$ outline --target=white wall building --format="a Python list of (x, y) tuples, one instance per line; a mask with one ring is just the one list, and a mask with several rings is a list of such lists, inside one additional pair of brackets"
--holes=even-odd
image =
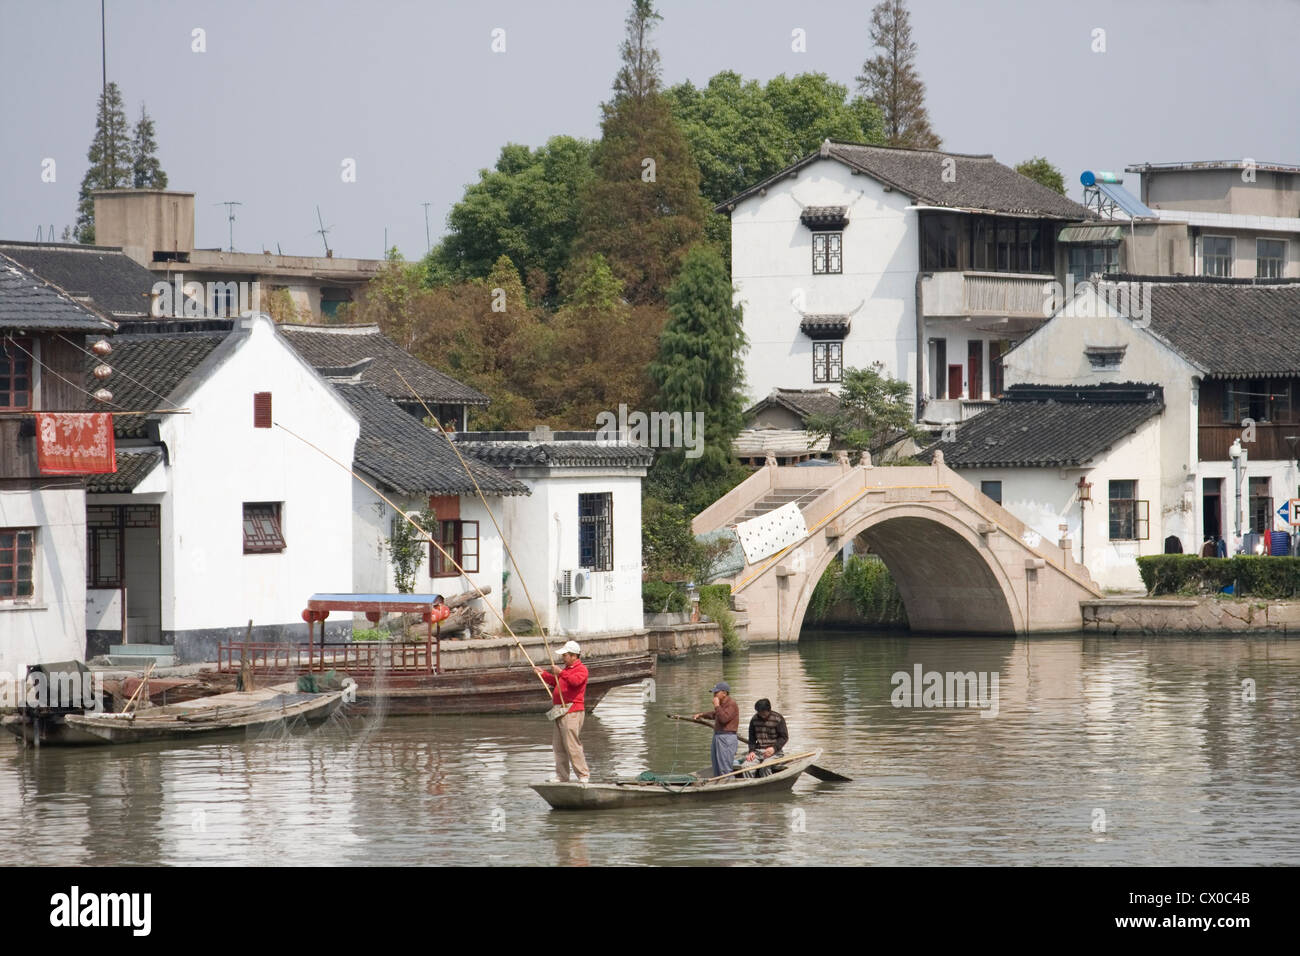
[(1045, 320), (1043, 286), (1057, 274), (1056, 234), (1063, 223), (1090, 217), (1083, 207), (986, 156), (826, 142), (817, 152), (722, 204), (732, 221), (732, 272), (750, 346), (746, 357), (747, 395), (754, 402), (778, 388), (836, 387), (845, 368), (880, 364), (890, 376), (908, 381), (920, 406), (928, 420), (962, 420), (990, 403), (1002, 389), (1000, 358), (1016, 339)]
[[(596, 440), (594, 433), (551, 432), (543, 429), (533, 432), (476, 432), (457, 435), (459, 446), (490, 466), (506, 469), (530, 489), (530, 495), (506, 498), (503, 527), (543, 625), (556, 635), (572, 635), (639, 630), (644, 624), (641, 591), (641, 482), (654, 455), (645, 447)], [(522, 588), (513, 574), (510, 586), (510, 618), (532, 617)]]
[[(1044, 534), (1051, 533), (1051, 515), (1078, 515), (1078, 497), (1066, 498), (1068, 482), (1084, 474), (1093, 485), (1089, 513), (1107, 513), (1106, 538), (1098, 538), (1092, 523), (1086, 528), (1084, 561), (1100, 585), (1136, 588), (1136, 570), (1125, 565), (1129, 553), (1161, 553), (1171, 535), (1186, 552), (1200, 552), (1205, 538), (1223, 539), (1229, 555), (1244, 544), (1235, 534), (1290, 529), (1277, 512), (1281, 503), (1300, 494), (1295, 445), (1300, 441), (1300, 282), (1274, 279), (1264, 286), (1250, 280), (1120, 276), (1100, 283), (1098, 294), (1073, 300), (1006, 357), (1008, 397), (997, 409), (959, 427), (955, 441), (939, 443), (948, 463), (980, 481), (1000, 481), (1003, 505)], [(1102, 400), (1115, 404), (1117, 392), (1132, 404), (1142, 391), (1160, 392), (1164, 410), (1134, 423), (1107, 413)], [(1012, 401), (1014, 396), (1043, 396), (1054, 388), (1060, 395), (1026, 419), (1015, 417), (1032, 403)], [(1000, 457), (1003, 447), (1043, 456), (1031, 481), (1023, 458)], [(1231, 450), (1236, 441), (1244, 451), (1239, 500)], [(1129, 537), (1141, 512), (1148, 514), (1145, 536)], [(1061, 417), (1068, 401), (1080, 408), (1078, 424)], [(1077, 554), (1076, 521), (1066, 517)], [(1046, 477), (1045, 467), (1059, 469), (1058, 484)], [(1112, 512), (1121, 515), (1115, 535), (1109, 524)], [(1133, 510), (1133, 528), (1122, 516)], [(1135, 504), (1111, 505), (1111, 498)]]
[[(329, 458), (349, 465), (359, 433), (358, 418), (346, 402), (278, 334), (269, 318), (256, 314), (230, 323), (157, 323), (129, 327), (112, 341), (117, 403), (132, 410), (175, 410), (167, 414), (117, 416), (119, 472), (93, 480), (88, 501), (88, 657), (121, 641), (124, 615), (130, 642), (172, 644), (180, 660), (211, 660), (219, 642), (243, 638), (251, 619), (254, 640), (306, 640), (307, 628), (299, 616), (313, 592), (348, 592), (352, 579), (351, 475)], [(330, 622), (334, 634), (344, 633), (348, 624)]]

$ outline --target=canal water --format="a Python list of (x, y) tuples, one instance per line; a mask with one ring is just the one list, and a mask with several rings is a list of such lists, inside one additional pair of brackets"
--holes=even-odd
[[(304, 734), (169, 749), (159, 745), (32, 752), (0, 741), (0, 844), (10, 849), (6, 863), (279, 865), (286, 864), (755, 864), (1300, 864), (1300, 640), (1275, 637), (1106, 638), (1089, 635), (1029, 639), (809, 632), (796, 647), (661, 664), (655, 686), (619, 688), (587, 720), (583, 738), (595, 777), (708, 767), (710, 730), (663, 716), (707, 709), (712, 683), (727, 679), (742, 707), (742, 734), (755, 699), (766, 695), (788, 719), (792, 751), (824, 747), (821, 764), (854, 780), (830, 785), (803, 776), (790, 796), (682, 810), (647, 808), (594, 813), (554, 812), (525, 785), (551, 773), (550, 726), (543, 716), (348, 718)], [(983, 706), (924, 706), (926, 696), (901, 684), (920, 672), (974, 674), (985, 679)], [(929, 695), (930, 703), (953, 705), (955, 685), (945, 681)]]

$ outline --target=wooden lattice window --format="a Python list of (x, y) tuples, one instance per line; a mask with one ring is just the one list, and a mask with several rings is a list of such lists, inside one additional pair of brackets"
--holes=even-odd
[(243, 523), (244, 553), (277, 553), (285, 550), (286, 544), (282, 530), (282, 503), (274, 503), (244, 503), (243, 508)]
[(813, 274), (838, 274), (842, 272), (841, 252), (842, 248), (842, 233), (814, 233), (812, 237), (813, 243)]
[(26, 338), (2, 337), (0, 341), (0, 409), (5, 411), (26, 410), (32, 408), (32, 360), (33, 348), (32, 339)]
[(30, 599), (35, 591), (33, 583), (35, 528), (1, 528), (0, 533), (0, 601)]

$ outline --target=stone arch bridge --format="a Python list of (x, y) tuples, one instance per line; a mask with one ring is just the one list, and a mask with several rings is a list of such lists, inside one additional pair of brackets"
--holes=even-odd
[[(744, 567), (729, 580), (738, 605), (748, 616), (751, 641), (796, 641), (814, 588), (832, 558), (860, 533), (888, 567), (903, 599), (911, 627), (922, 631), (979, 633), (1003, 635), (1081, 630), (1080, 601), (1102, 596), (1084, 566), (1073, 560), (1068, 544), (1047, 541), (946, 466), (938, 452), (934, 464), (923, 466), (851, 465), (844, 456), (836, 465), (818, 467), (766, 465), (695, 518), (692, 528), (697, 534), (734, 526), (757, 541)], [(792, 513), (791, 504), (802, 514), (802, 525)]]

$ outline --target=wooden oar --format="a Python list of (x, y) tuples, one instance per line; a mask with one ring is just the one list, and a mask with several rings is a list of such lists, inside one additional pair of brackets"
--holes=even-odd
[[(805, 771), (817, 779), (828, 782), (851, 782), (851, 778), (816, 765), (810, 765)], [(712, 722), (687, 716), (672, 714), (667, 714), (668, 719), (681, 720), (711, 727), (713, 726)], [(744, 737), (737, 733), (738, 740), (748, 747), (749, 741)]]

